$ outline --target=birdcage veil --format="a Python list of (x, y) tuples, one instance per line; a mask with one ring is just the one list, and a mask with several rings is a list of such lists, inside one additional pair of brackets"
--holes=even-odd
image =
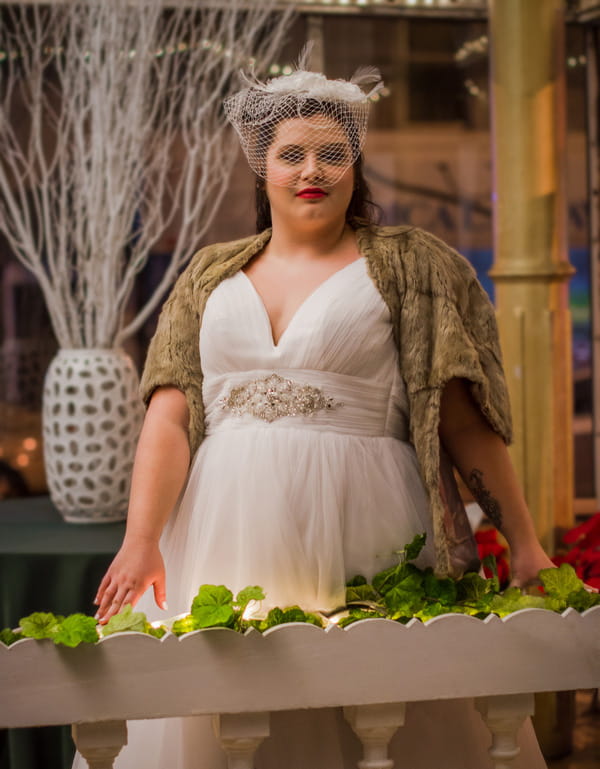
[[(328, 79), (324, 74), (307, 70), (306, 65), (310, 49), (305, 47), (294, 72), (262, 82), (253, 75), (242, 74), (245, 87), (224, 101), (225, 112), (240, 138), (241, 145), (251, 168), (260, 177), (267, 178), (267, 155), (277, 130), (283, 121), (298, 120), (303, 122), (294, 124), (295, 146), (284, 159), (290, 166), (300, 162), (306, 153), (313, 153), (325, 170), (328, 183), (335, 183), (358, 158), (365, 140), (371, 97), (383, 87), (379, 71), (373, 67), (365, 67), (358, 70), (350, 80)], [(278, 183), (276, 178), (270, 177), (271, 182)]]

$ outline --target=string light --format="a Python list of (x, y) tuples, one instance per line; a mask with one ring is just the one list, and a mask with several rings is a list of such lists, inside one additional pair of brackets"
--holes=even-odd
[(457, 62), (462, 62), (471, 57), (478, 57), (487, 54), (489, 46), (489, 40), (487, 35), (482, 35), (472, 40), (465, 41), (459, 49), (455, 52), (454, 57)]
[[(449, 10), (472, 9), (484, 11), (486, 8), (486, 0), (300, 0), (299, 5), (304, 6), (320, 6), (330, 8), (333, 6), (350, 7), (378, 7), (385, 6), (386, 8), (397, 9), (405, 8), (414, 9), (422, 8), (428, 11), (434, 9)], [(286, 0), (290, 3), (294, 0)]]
[[(182, 42), (155, 50), (153, 56), (158, 59), (163, 57), (186, 53), (197, 48), (212, 52), (218, 55), (222, 55), (227, 58), (232, 58), (235, 52), (230, 48), (225, 48), (221, 42), (217, 41), (213, 41), (205, 38), (198, 44), (192, 45)], [(0, 62), (24, 58), (25, 54), (20, 51), (12, 51), (0, 50)], [(64, 46), (45, 46), (42, 50), (45, 55), (50, 57), (63, 55), (65, 51)], [(126, 52), (121, 52), (121, 55), (126, 55), (129, 59), (133, 59), (137, 56), (137, 52), (134, 48)], [(92, 57), (91, 51), (86, 51), (83, 55), (84, 60), (89, 61)], [(256, 63), (256, 59), (253, 57), (248, 59), (248, 66), (253, 67)]]
[[(481, 58), (487, 57), (489, 48), (489, 37), (484, 34), (476, 38), (464, 42), (459, 49), (455, 52), (454, 57), (456, 62), (462, 64)], [(484, 88), (479, 87), (472, 79), (468, 78), (463, 81), (463, 86), (470, 95), (483, 101), (487, 101), (487, 94)], [(566, 65), (567, 69), (574, 69), (578, 67), (584, 67), (587, 63), (587, 57), (582, 54), (578, 56), (569, 56), (566, 60)]]

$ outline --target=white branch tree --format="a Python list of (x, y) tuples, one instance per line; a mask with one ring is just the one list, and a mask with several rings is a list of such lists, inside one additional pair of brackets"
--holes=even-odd
[[(0, 5), (0, 116), (0, 227), (18, 258), (39, 280), (59, 344), (62, 348), (110, 348), (118, 346), (146, 321), (205, 235), (224, 194), (237, 153), (237, 143), (222, 110), (222, 100), (239, 87), (238, 70), (252, 65), (263, 73), (278, 51), (290, 19), (290, 12), (276, 12), (274, 0), (209, 2), (197, 0), (166, 8), (163, 0), (69, 0), (49, 6)], [(137, 275), (146, 262), (151, 248), (168, 226), (178, 231), (172, 255), (158, 286), (126, 326), (125, 309)]]

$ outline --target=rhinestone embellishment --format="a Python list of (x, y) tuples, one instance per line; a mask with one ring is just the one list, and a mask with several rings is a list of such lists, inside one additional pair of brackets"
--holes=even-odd
[(228, 396), (221, 398), (219, 402), (221, 408), (239, 415), (249, 414), (270, 423), (285, 416), (311, 415), (318, 411), (344, 406), (342, 402), (337, 402), (332, 398), (325, 395), (321, 389), (307, 384), (300, 384), (274, 373), (266, 377), (249, 381), (232, 389)]

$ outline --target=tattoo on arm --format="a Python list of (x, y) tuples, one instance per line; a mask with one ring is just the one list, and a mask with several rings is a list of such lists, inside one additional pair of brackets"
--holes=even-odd
[(503, 520), (501, 507), (499, 502), (494, 498), (489, 490), (485, 486), (483, 480), (483, 472), (475, 468), (470, 472), (468, 485), (478, 503), (486, 515), (496, 528), (501, 529)]

